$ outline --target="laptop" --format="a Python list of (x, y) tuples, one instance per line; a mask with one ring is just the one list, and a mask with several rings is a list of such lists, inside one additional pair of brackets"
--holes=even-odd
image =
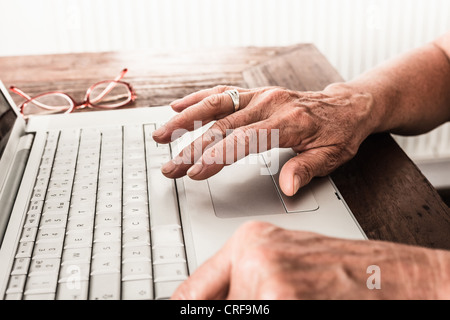
[(288, 149), (277, 149), (245, 158), (205, 181), (193, 181), (187, 177), (175, 180), (164, 177), (160, 171), (161, 165), (169, 160), (196, 135), (201, 134), (201, 129), (169, 145), (161, 145), (152, 140), (152, 132), (160, 125), (168, 121), (175, 113), (168, 106), (40, 116), (32, 117), (25, 123), (4, 86), (0, 83), (0, 297), (4, 299), (24, 300), (149, 299), (168, 299), (177, 287), (201, 264), (219, 250), (241, 224), (249, 220), (266, 221), (287, 229), (312, 231), (331, 236), (350, 239), (367, 239), (330, 177), (315, 179), (293, 197), (285, 197), (278, 185), (279, 168), (294, 154)]

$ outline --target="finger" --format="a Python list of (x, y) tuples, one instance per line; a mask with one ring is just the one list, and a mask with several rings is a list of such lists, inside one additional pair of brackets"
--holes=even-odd
[(288, 196), (294, 196), (300, 188), (308, 184), (314, 177), (321, 176), (326, 176), (338, 167), (337, 159), (338, 151), (336, 147), (322, 147), (324, 148), (313, 149), (303, 152), (286, 162), (281, 170), (279, 178), (279, 183), (281, 190)]
[(204, 263), (186, 280), (176, 289), (171, 298), (175, 300), (200, 300), (225, 299), (227, 295), (230, 282), (231, 266), (231, 252), (230, 248), (231, 238), (216, 254)]
[[(222, 93), (218, 94), (210, 95), (198, 103), (186, 109), (174, 117), (163, 126), (154, 132), (153, 133), (153, 137), (157, 143), (168, 143), (177, 139), (187, 132), (198, 128), (212, 121), (226, 117), (234, 112), (234, 105), (231, 97), (227, 94)], [(240, 108), (242, 109), (246, 107), (251, 100), (253, 93), (248, 92), (240, 95)]]
[(225, 138), (203, 153), (202, 157), (187, 171), (188, 176), (195, 180), (203, 180), (208, 178), (219, 172), (223, 167), (234, 163), (250, 154), (254, 154), (266, 151), (274, 147), (279, 147), (278, 130), (272, 130), (271, 122), (269, 119), (238, 128)]
[(175, 158), (162, 166), (161, 170), (166, 177), (175, 179), (185, 176), (189, 168), (198, 161), (206, 149), (210, 148), (223, 139), (234, 129), (251, 124), (260, 120), (260, 114), (250, 109), (246, 109), (239, 113), (234, 113), (229, 116), (215, 122), (205, 133), (183, 149)]
[(234, 89), (239, 91), (241, 93), (251, 91), (248, 89), (241, 88), (226, 86), (217, 86), (215, 87), (202, 90), (192, 93), (181, 99), (175, 101), (170, 104), (173, 110), (177, 112), (180, 112), (189, 107), (193, 105), (198, 103), (204, 99), (212, 95), (224, 93), (225, 91)]

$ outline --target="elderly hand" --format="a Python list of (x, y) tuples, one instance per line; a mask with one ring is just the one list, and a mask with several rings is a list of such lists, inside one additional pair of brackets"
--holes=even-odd
[[(222, 86), (197, 92), (173, 103), (172, 108), (179, 113), (152, 135), (157, 143), (168, 143), (180, 137), (180, 130), (193, 130), (195, 121), (201, 121), (203, 125), (217, 120), (208, 131), (186, 148), (176, 157), (162, 167), (163, 174), (170, 178), (178, 178), (188, 174), (192, 179), (199, 180), (207, 179), (218, 172), (226, 165), (230, 164), (251, 153), (266, 151), (263, 143), (257, 139), (262, 137), (261, 133), (268, 133), (267, 150), (274, 147), (291, 148), (299, 155), (286, 162), (281, 171), (279, 181), (282, 190), (287, 196), (292, 196), (303, 186), (307, 184), (316, 176), (325, 176), (354, 156), (363, 140), (372, 133), (377, 123), (377, 118), (372, 107), (372, 96), (368, 94), (354, 93), (346, 84), (335, 84), (320, 92), (300, 92), (274, 87), (255, 89), (230, 88)], [(237, 89), (240, 93), (240, 110), (234, 112), (232, 98), (223, 92), (231, 89)], [(273, 135), (277, 135), (280, 139), (273, 144)], [(240, 145), (244, 152), (237, 152)]]
[(261, 299), (265, 300), (286, 299), (450, 299), (450, 256), (449, 252), (378, 241), (354, 241), (330, 238), (309, 232), (289, 231), (263, 222), (251, 222), (243, 225), (218, 253), (197, 269), (173, 294), (172, 299), (196, 299), (200, 300), (219, 299), (239, 300), (244, 299)]

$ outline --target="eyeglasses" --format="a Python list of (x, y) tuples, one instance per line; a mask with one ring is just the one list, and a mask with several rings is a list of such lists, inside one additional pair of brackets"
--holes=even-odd
[(18, 88), (11, 86), (10, 90), (26, 99), (19, 107), (20, 112), (27, 120), (31, 115), (41, 114), (70, 113), (78, 109), (91, 108), (112, 109), (122, 107), (130, 103), (134, 102), (137, 96), (135, 92), (129, 83), (121, 81), (127, 72), (127, 69), (123, 69), (121, 73), (113, 80), (109, 80), (98, 82), (91, 86), (87, 91), (84, 99), (82, 103), (78, 103), (71, 97), (65, 93), (56, 91), (44, 93), (34, 97), (31, 97)]

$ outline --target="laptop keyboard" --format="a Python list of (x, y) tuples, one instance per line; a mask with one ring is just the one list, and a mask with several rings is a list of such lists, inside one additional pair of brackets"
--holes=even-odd
[(150, 136), (156, 125), (151, 124), (97, 129), (68, 130), (48, 133), (46, 144), (15, 257), (5, 299), (77, 299), (81, 300), (114, 299), (168, 299), (181, 282), (187, 278), (188, 272), (174, 181), (163, 177), (159, 167), (171, 158), (169, 146), (156, 144)]

